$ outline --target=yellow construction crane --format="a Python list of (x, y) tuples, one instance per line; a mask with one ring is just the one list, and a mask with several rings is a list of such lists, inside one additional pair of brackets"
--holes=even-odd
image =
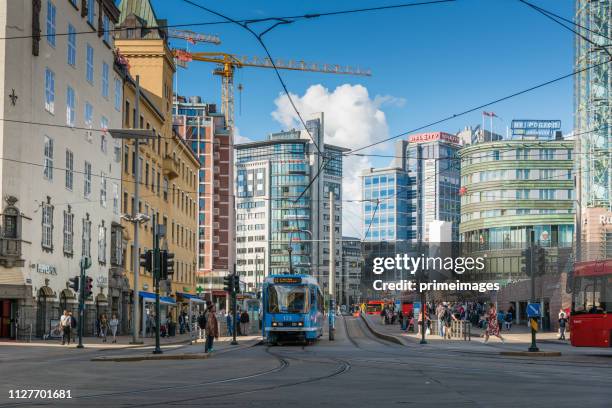
[(198, 33), (190, 30), (168, 29), (168, 38), (182, 39), (194, 45), (201, 42), (214, 44), (218, 46), (221, 42), (219, 37), (215, 35)]
[(221, 77), (222, 81), (222, 112), (224, 113), (227, 127), (233, 130), (234, 126), (234, 96), (233, 83), (234, 71), (239, 68), (247, 67), (268, 68), (274, 68), (286, 70), (316, 72), (323, 73), (346, 75), (367, 76), (371, 76), (370, 70), (355, 69), (351, 67), (331, 64), (317, 64), (291, 60), (286, 62), (282, 60), (274, 60), (274, 66), (269, 58), (257, 58), (239, 57), (235, 55), (221, 52), (195, 52), (191, 53), (184, 50), (174, 50), (174, 55), (177, 61), (183, 66), (192, 61), (212, 62), (218, 65), (212, 73)]

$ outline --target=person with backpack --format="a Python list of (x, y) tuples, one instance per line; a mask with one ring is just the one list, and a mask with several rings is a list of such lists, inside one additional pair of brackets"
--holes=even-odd
[(453, 338), (452, 337), (452, 333), (451, 329), (452, 321), (456, 319), (455, 317), (447, 305), (445, 305), (443, 314), (442, 318), (444, 325), (444, 339), (448, 338), (449, 339)]
[(244, 336), (248, 335), (248, 328), (250, 320), (249, 314), (245, 309), (240, 315), (240, 330), (242, 335)]

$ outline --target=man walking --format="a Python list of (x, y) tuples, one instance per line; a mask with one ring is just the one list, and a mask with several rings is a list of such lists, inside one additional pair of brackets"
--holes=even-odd
[(67, 310), (64, 310), (63, 314), (60, 319), (60, 324), (62, 331), (62, 345), (67, 344), (65, 343), (70, 344), (71, 336), (71, 318)]
[(245, 310), (241, 313), (240, 318), (240, 331), (243, 336), (249, 335), (248, 334), (248, 328), (250, 320), (249, 313)]

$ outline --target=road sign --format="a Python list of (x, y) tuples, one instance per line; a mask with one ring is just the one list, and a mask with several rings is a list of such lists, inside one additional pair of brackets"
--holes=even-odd
[(527, 316), (530, 318), (537, 318), (541, 317), (541, 304), (539, 303), (529, 303), (527, 307)]

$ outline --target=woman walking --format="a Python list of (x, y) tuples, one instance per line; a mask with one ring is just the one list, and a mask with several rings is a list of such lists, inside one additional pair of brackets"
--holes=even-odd
[(113, 314), (111, 319), (109, 323), (111, 329), (112, 337), (113, 335), (112, 343), (116, 343), (117, 341), (116, 337), (119, 323), (119, 321), (116, 314)]
[(100, 318), (100, 333), (104, 343), (108, 342), (106, 337), (108, 328), (108, 321), (107, 314), (103, 313)]
[(497, 313), (494, 303), (489, 303), (489, 310), (487, 314), (487, 327), (485, 333), (485, 338), (484, 343), (488, 342), (490, 336), (495, 336), (499, 338), (503, 343), (504, 340), (500, 333), (498, 320)]

